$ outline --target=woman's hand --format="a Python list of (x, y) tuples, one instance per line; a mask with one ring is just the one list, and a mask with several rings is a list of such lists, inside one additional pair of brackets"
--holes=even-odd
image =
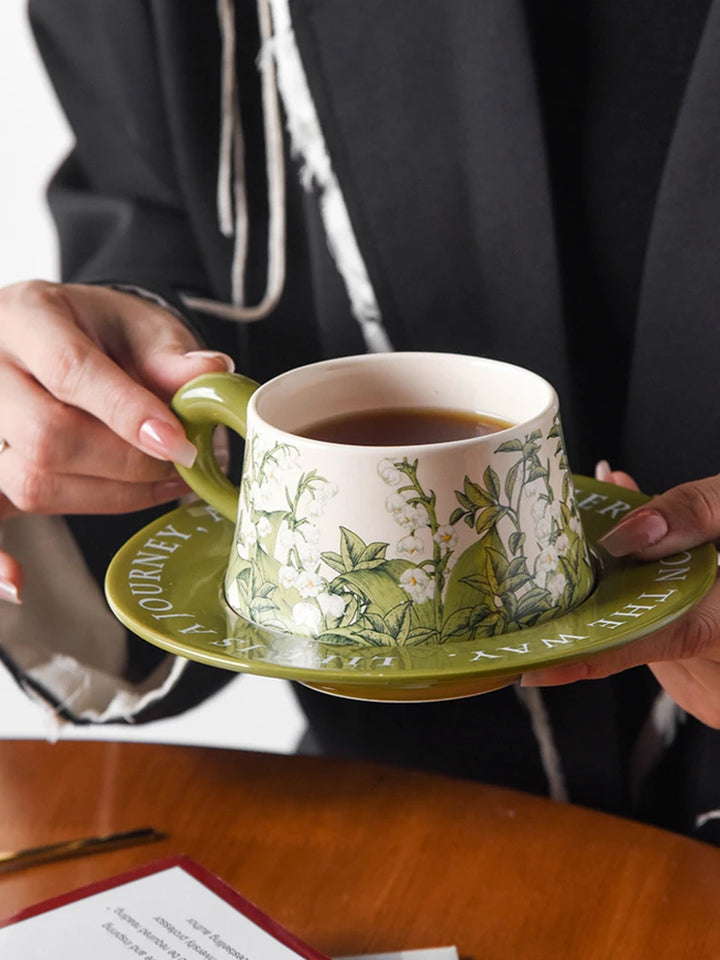
[[(526, 686), (545, 686), (566, 684), (581, 679), (598, 679), (643, 664), (648, 664), (661, 685), (679, 706), (709, 726), (720, 729), (720, 580), (699, 603), (670, 626), (617, 650), (596, 655), (589, 659), (554, 668), (543, 669), (526, 674), (521, 682)], [(720, 538), (720, 475), (675, 487), (629, 514), (599, 541), (614, 556), (632, 556), (645, 560), (656, 560)], [(630, 488), (638, 489), (631, 477), (621, 472), (610, 472), (606, 465), (599, 465), (598, 478)]]
[[(200, 350), (192, 332), (169, 312), (138, 297), (97, 286), (63, 285), (32, 281), (0, 289), (0, 438), (7, 442), (0, 454), (0, 520), (19, 513), (119, 513), (139, 510), (177, 498), (189, 490), (173, 468), (173, 461), (191, 465), (196, 451), (166, 403), (181, 385), (199, 374), (232, 368), (232, 361), (226, 355)], [(0, 551), (0, 598), (17, 602), (22, 586), (22, 571), (13, 559)]]

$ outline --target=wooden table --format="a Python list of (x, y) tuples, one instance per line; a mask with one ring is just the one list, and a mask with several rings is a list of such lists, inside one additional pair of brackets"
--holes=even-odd
[(0, 742), (0, 850), (149, 825), (168, 834), (164, 842), (42, 866), (0, 877), (0, 917), (34, 902), (173, 853), (188, 853), (302, 938), (331, 956), (456, 944), (461, 957), (477, 960), (548, 958), (720, 958), (720, 850), (678, 836), (589, 811), (491, 787), (375, 766), (316, 758), (278, 756), (222, 750), (118, 743)]

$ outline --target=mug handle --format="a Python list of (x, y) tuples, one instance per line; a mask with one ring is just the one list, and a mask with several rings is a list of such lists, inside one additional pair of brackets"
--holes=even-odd
[(247, 406), (252, 395), (259, 385), (254, 381), (239, 374), (223, 373), (212, 373), (199, 376), (182, 386), (172, 399), (171, 407), (182, 423), (188, 438), (199, 451), (191, 469), (176, 463), (177, 471), (195, 493), (234, 524), (237, 514), (239, 490), (223, 473), (216, 460), (212, 442), (216, 425), (223, 424), (245, 438), (247, 425)]

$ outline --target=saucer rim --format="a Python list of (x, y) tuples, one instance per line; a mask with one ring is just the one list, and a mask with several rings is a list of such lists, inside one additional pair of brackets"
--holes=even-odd
[[(338, 693), (342, 696), (354, 695), (360, 698), (371, 688), (405, 690), (405, 701), (413, 686), (428, 685), (439, 695), (420, 699), (443, 699), (441, 687), (472, 682), (482, 686), (483, 682), (506, 678), (509, 683), (527, 671), (570, 663), (618, 648), (659, 630), (673, 622), (698, 602), (712, 586), (717, 572), (717, 553), (711, 544), (703, 544), (690, 552), (698, 559), (698, 572), (664, 616), (658, 615), (647, 623), (627, 622), (612, 635), (603, 637), (572, 651), (564, 651), (554, 647), (544, 655), (530, 655), (530, 661), (518, 660), (515, 667), (483, 661), (443, 665), (440, 669), (419, 665), (399, 671), (395, 668), (350, 669), (346, 666), (280, 664), (267, 660), (243, 659), (241, 655), (191, 646), (127, 610), (114, 584), (117, 571), (132, 552), (135, 543), (155, 530), (159, 524), (172, 522), (172, 518), (198, 507), (198, 502), (167, 512), (141, 529), (117, 551), (107, 571), (105, 589), (108, 604), (120, 622), (139, 637), (173, 655), (204, 664), (236, 672), (296, 681), (312, 687), (357, 688), (357, 694)], [(638, 565), (635, 560), (612, 560), (610, 566), (601, 565), (594, 591), (580, 605), (543, 625), (559, 629), (583, 611), (593, 600), (600, 585), (623, 570)], [(306, 644), (312, 640), (265, 629), (234, 614), (236, 621), (232, 632), (236, 638), (244, 622), (255, 639), (265, 637), (269, 647), (275, 637)], [(597, 490), (607, 488), (614, 492), (621, 491), (638, 505), (650, 499), (646, 495), (584, 476), (573, 475), (575, 483)], [(214, 618), (223, 618), (222, 633), (229, 636), (223, 621), (229, 608), (224, 596), (223, 575), (225, 564), (218, 561), (217, 571), (212, 570), (212, 580), (217, 583), (217, 606), (210, 612)], [(368, 655), (368, 647), (349, 644), (338, 649), (338, 656)], [(456, 648), (467, 652), (467, 641), (451, 641), (441, 646), (451, 652)], [(537, 627), (528, 627), (502, 636), (518, 639)], [(587, 532), (591, 547), (596, 548), (598, 539)], [(412, 653), (413, 647), (386, 647), (377, 650), (403, 649)], [(618, 591), (618, 601), (631, 594)], [(233, 528), (229, 521), (223, 520), (229, 530)], [(491, 637), (483, 640), (494, 642), (499, 638)]]

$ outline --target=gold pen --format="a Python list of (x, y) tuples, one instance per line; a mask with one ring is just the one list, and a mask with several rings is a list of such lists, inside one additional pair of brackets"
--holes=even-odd
[(165, 835), (151, 828), (140, 828), (134, 830), (115, 833), (103, 836), (89, 837), (66, 841), (9, 852), (0, 853), (0, 873), (38, 864), (127, 847), (132, 845), (148, 843), (164, 839)]

